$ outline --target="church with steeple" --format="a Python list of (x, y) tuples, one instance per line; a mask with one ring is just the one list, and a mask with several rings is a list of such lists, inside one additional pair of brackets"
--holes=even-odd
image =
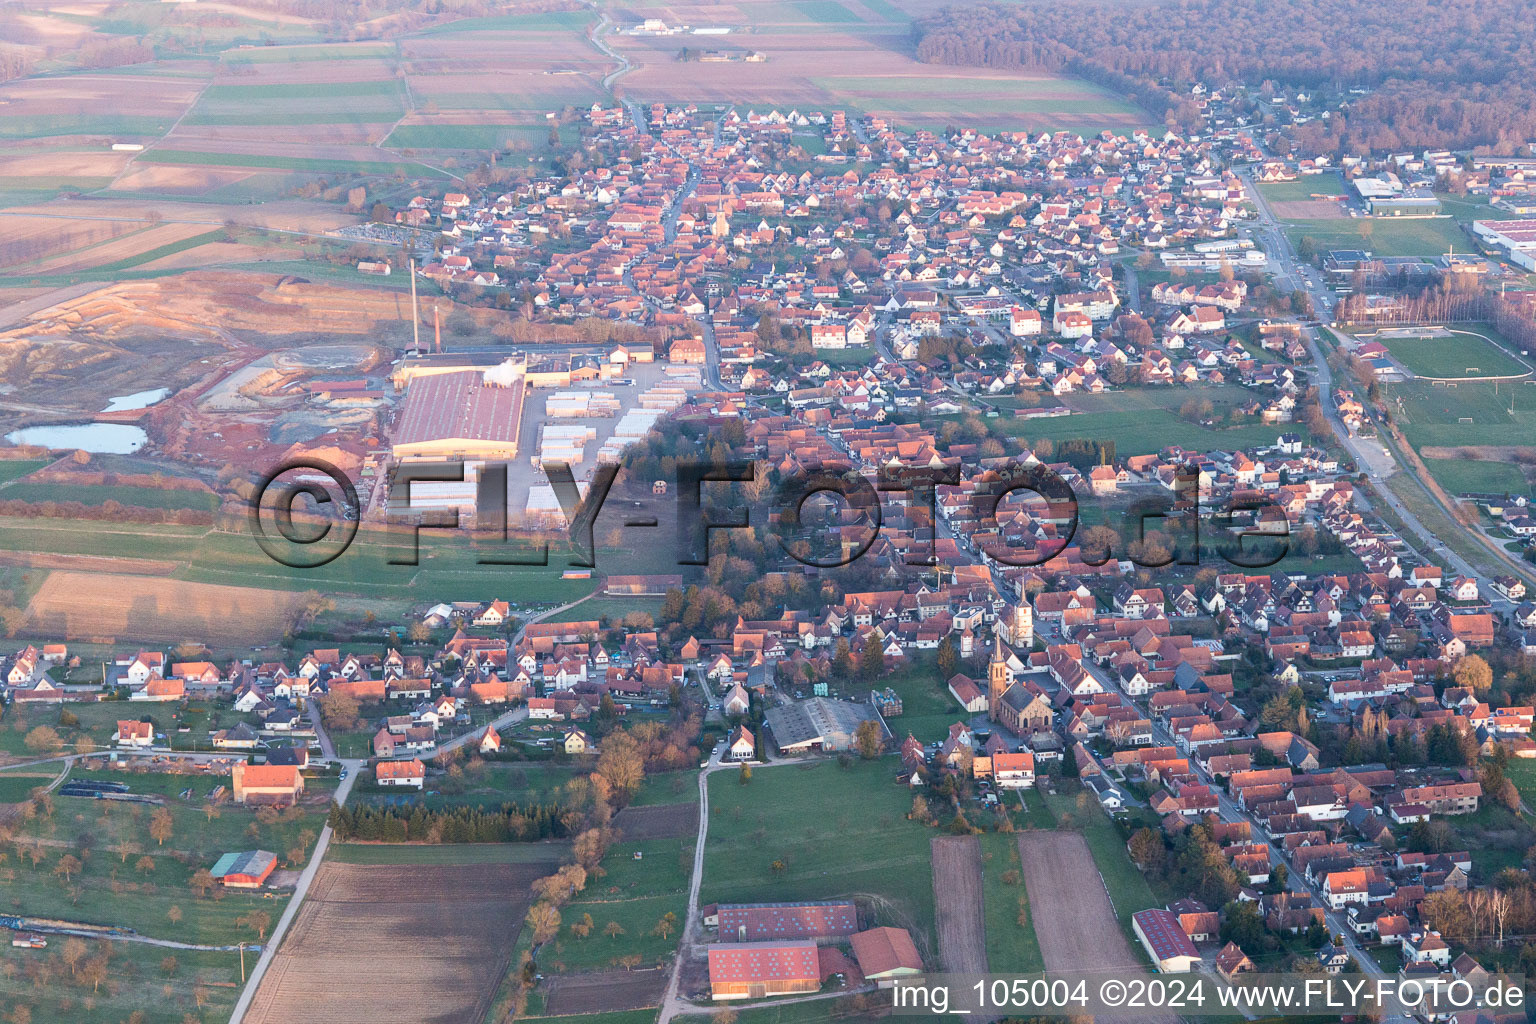
[(996, 721), (1006, 692), (1014, 682), (1014, 675), (1009, 663), (1010, 654), (1005, 648), (1000, 634), (994, 637), (994, 647), (988, 667), (988, 705), (989, 719)]

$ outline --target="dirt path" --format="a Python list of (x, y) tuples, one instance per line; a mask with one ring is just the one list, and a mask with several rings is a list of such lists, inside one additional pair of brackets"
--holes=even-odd
[(949, 973), (986, 974), (988, 964), (986, 950), (982, 896), (982, 860), (978, 837), (972, 836), (935, 837), (931, 842), (933, 887), (936, 912), (937, 945), (942, 969)]
[[(1107, 892), (1083, 836), (1071, 831), (1032, 831), (1019, 834), (1018, 843), (1032, 919), (1047, 972), (1096, 972), (1105, 978), (1127, 979), (1147, 974), (1147, 969), (1131, 950), (1117, 920)], [(1122, 1016), (1098, 1015), (1098, 1022), (1113, 1020), (1125, 1024), (1178, 1024), (1180, 1018), (1170, 1013), (1128, 1013)]]

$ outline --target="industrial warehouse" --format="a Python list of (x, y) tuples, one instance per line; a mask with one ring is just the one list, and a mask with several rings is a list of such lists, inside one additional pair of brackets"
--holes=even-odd
[(517, 455), (524, 396), (524, 379), (521, 365), (509, 362), (485, 370), (471, 369), (419, 377), (410, 383), (402, 412), (394, 432), (393, 449), (396, 459), (511, 459)]

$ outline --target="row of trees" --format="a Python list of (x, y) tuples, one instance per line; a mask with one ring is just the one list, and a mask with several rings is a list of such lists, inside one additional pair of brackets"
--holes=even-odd
[(400, 809), (359, 802), (351, 807), (332, 806), (328, 821), (339, 839), (383, 842), (470, 843), (518, 842), (570, 836), (570, 822), (562, 808), (554, 803), (526, 807), (513, 803), (503, 804), (497, 811), (468, 807), (429, 809), (421, 805)]

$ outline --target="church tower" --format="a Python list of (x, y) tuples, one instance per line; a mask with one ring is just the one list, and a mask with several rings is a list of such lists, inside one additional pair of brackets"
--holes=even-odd
[(1008, 665), (1008, 653), (1003, 645), (1001, 637), (997, 636), (994, 640), (994, 648), (988, 668), (988, 707), (989, 719), (996, 720), (1002, 699), (1012, 682), (1012, 673)]
[(1013, 621), (1011, 625), (1010, 636), (1011, 643), (1016, 647), (1032, 648), (1034, 640), (1032, 607), (1026, 601), (1021, 601), (1014, 609)]

